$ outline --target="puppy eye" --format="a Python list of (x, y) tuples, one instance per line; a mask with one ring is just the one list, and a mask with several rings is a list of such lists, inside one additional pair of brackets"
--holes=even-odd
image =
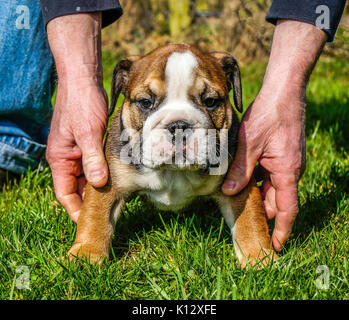
[(212, 110), (219, 106), (221, 104), (222, 100), (221, 99), (209, 98), (205, 98), (207, 99), (203, 99), (202, 102), (205, 107), (210, 110)]
[(147, 99), (144, 99), (137, 101), (137, 105), (143, 109), (148, 110), (152, 108), (153, 104), (153, 102), (151, 100)]

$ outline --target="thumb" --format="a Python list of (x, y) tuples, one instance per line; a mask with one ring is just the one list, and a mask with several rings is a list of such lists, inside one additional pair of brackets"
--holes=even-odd
[(82, 153), (82, 160), (83, 170), (86, 178), (89, 183), (95, 187), (103, 187), (107, 183), (108, 177), (108, 167), (105, 158), (103, 150), (102, 141), (98, 142), (97, 141), (91, 145), (92, 144), (87, 145), (84, 143), (80, 146)]
[(222, 191), (227, 195), (234, 195), (240, 192), (249, 182), (252, 175), (258, 159), (259, 155), (252, 152), (252, 150), (245, 139), (241, 139), (241, 133), (239, 136), (239, 142), (237, 152), (234, 161), (230, 167), (229, 171), (226, 177), (225, 181), (222, 186)]

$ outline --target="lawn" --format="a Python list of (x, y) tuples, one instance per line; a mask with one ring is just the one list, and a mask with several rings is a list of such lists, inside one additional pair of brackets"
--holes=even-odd
[[(181, 213), (160, 212), (140, 198), (129, 199), (123, 216), (117, 223), (110, 260), (100, 266), (79, 263), (71, 264), (62, 259), (72, 244), (76, 228), (55, 198), (49, 169), (29, 171), (20, 181), (9, 182), (0, 193), (0, 299), (349, 299), (349, 171), (349, 93), (348, 62), (322, 57), (313, 74), (307, 91), (308, 99), (306, 127), (307, 139), (307, 169), (301, 181), (299, 190), (300, 210), (291, 236), (280, 256), (279, 262), (271, 267), (261, 270), (241, 270), (234, 254), (230, 233), (215, 205), (208, 202), (189, 208)], [(245, 107), (253, 100), (262, 82), (265, 64), (244, 66), (242, 70), (244, 101)], [(110, 91), (110, 81), (115, 56), (105, 51), (103, 58), (106, 90)]]

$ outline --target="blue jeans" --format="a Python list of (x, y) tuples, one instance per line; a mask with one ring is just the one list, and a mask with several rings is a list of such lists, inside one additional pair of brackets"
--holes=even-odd
[(0, 0), (0, 7), (0, 168), (16, 173), (24, 173), (29, 167), (34, 168), (38, 166), (45, 153), (49, 125), (52, 114), (51, 100), (54, 88), (52, 80), (54, 62), (49, 47), (40, 7), (40, 0)]

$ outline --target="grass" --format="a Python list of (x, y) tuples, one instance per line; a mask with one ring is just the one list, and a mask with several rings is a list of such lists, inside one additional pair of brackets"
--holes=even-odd
[[(230, 233), (216, 207), (210, 202), (191, 207), (181, 213), (160, 212), (139, 197), (129, 200), (124, 214), (117, 224), (110, 261), (98, 266), (87, 264), (70, 264), (62, 259), (73, 242), (76, 227), (55, 198), (49, 169), (29, 171), (20, 181), (9, 182), (0, 193), (0, 299), (349, 299), (349, 196), (349, 156), (349, 95), (348, 62), (322, 58), (313, 74), (308, 88), (307, 127), (307, 169), (301, 181), (299, 190), (300, 210), (293, 232), (282, 253), (280, 261), (272, 267), (261, 270), (241, 270), (234, 254)], [(260, 88), (265, 65), (245, 66), (242, 71), (245, 106), (251, 102)], [(114, 62), (112, 53), (105, 53), (104, 60), (106, 89), (110, 91), (110, 78)], [(23, 276), (18, 267), (27, 266), (30, 274), (29, 283), (30, 289), (18, 289), (18, 282)], [(326, 266), (329, 271), (328, 287), (320, 289), (317, 285), (323, 275), (318, 266)]]

